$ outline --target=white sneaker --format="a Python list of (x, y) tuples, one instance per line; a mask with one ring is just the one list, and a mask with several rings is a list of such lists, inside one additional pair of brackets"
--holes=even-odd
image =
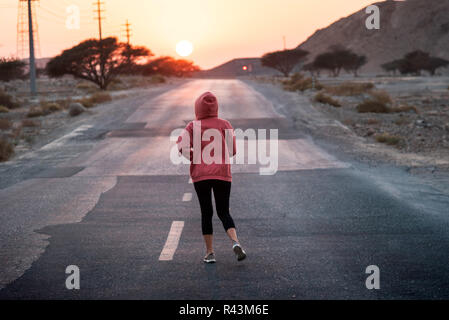
[(246, 253), (243, 249), (239, 243), (235, 243), (233, 246), (233, 250), (236, 256), (238, 261), (242, 261), (243, 260), (246, 258)]
[(203, 260), (206, 263), (215, 263), (216, 261), (214, 253), (209, 253), (211, 254), (206, 255)]

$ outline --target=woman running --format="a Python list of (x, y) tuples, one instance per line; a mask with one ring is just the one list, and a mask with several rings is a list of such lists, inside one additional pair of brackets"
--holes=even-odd
[(232, 242), (232, 247), (238, 261), (246, 259), (246, 254), (238, 240), (234, 222), (229, 212), (229, 203), (232, 177), (229, 158), (236, 154), (236, 142), (233, 128), (228, 121), (218, 118), (218, 104), (217, 99), (211, 92), (205, 92), (195, 101), (195, 110), (196, 120), (189, 123), (178, 139), (178, 149), (184, 156), (190, 160), (190, 173), (200, 204), (202, 219), (202, 231), (206, 247), (206, 255), (203, 260), (206, 264), (216, 262), (213, 246), (213, 235), (212, 218), (213, 214), (212, 191), (214, 195), (217, 214), (221, 221), (227, 234)]

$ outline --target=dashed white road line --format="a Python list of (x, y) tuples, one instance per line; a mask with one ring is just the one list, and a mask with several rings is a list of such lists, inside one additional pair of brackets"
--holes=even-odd
[(184, 221), (173, 221), (167, 238), (166, 242), (162, 251), (159, 258), (160, 261), (168, 261), (173, 260), (173, 257), (176, 250), (177, 249), (184, 225)]
[(182, 199), (183, 202), (187, 202), (192, 200), (192, 193), (184, 193)]
[[(162, 251), (159, 258), (159, 261), (168, 261), (173, 260), (173, 257), (176, 250), (177, 249), (184, 225), (184, 221), (173, 221), (166, 242)], [(183, 202), (187, 202), (192, 200), (192, 193), (184, 193), (182, 199)], [(189, 179), (189, 183), (193, 183), (190, 177)]]

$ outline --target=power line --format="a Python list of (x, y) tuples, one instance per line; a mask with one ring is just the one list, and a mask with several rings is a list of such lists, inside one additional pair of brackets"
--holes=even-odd
[[(39, 10), (38, 12), (38, 16), (40, 16), (46, 21), (50, 21), (60, 23), (65, 25), (65, 24), (67, 20), (67, 16), (63, 16), (49, 10), (40, 6), (39, 8), (45, 10)], [(84, 24), (92, 24), (91, 19), (92, 18), (88, 18), (81, 16), (80, 17)]]
[[(56, 17), (66, 20), (67, 16), (67, 12), (66, 9), (62, 10), (58, 10), (56, 7), (56, 11), (54, 11), (48, 8), (41, 5), (39, 7), (48, 13)], [(91, 19), (92, 17), (93, 16), (88, 17), (85, 15), (80, 13), (80, 18)], [(62, 13), (58, 13), (59, 11), (64, 12)]]
[[(60, 16), (59, 12), (60, 13), (66, 17), (67, 13), (67, 9), (72, 6), (76, 6), (78, 10), (80, 18), (82, 18), (86, 20), (90, 20), (92, 17), (92, 12), (89, 10), (81, 8), (77, 5), (66, 3), (66, 6), (65, 6), (59, 2), (60, 1), (56, 2), (50, 1), (52, 2), (48, 3), (51, 8), (55, 10), (52, 12)], [(52, 11), (46, 7), (45, 9), (48, 11)], [(50, 0), (46, 0), (47, 2)], [(58, 5), (55, 4), (58, 3)]]
[(39, 20), (43, 20), (47, 23), (51, 23), (56, 24), (60, 26), (63, 25), (65, 26), (66, 21), (64, 19), (55, 17), (56, 16), (46, 15), (41, 12), (37, 15), (39, 19)]
[[(66, 6), (70, 6), (73, 5), (73, 1), (67, 0), (62, 0), (62, 2), (65, 2)], [(80, 11), (87, 13), (90, 13), (91, 12), (90, 9), (82, 8), (80, 8)], [(52, 0), (55, 1), (59, 4), (61, 0)]]
[[(51, 21), (60, 23), (65, 24), (68, 16), (64, 15), (60, 15), (48, 9), (41, 6), (40, 5), (40, 9), (45, 9), (39, 11), (38, 14), (43, 16), (44, 20), (51, 20)], [(83, 20), (83, 24), (87, 22), (89, 24), (93, 23), (89, 20), (92, 18), (88, 18), (81, 16), (79, 17)]]
[[(53, 9), (59, 14), (63, 12), (65, 13), (67, 7), (62, 7), (56, 4), (57, 3), (50, 2), (47, 0), (46, 0), (45, 4), (49, 6), (45, 8), (48, 10), (49, 10), (48, 7), (51, 7)], [(40, 4), (40, 7), (43, 7), (43, 4)]]
[(65, 16), (54, 12), (54, 11), (48, 9), (42, 6), (40, 6), (40, 10), (41, 9), (55, 17), (65, 20), (66, 18)]
[[(62, 1), (66, 3), (62, 3), (61, 4), (61, 0), (46, 0), (47, 4), (48, 2), (52, 8), (57, 8), (65, 12), (66, 8), (74, 5), (74, 3), (70, 1)], [(91, 12), (90, 9), (82, 8), (79, 7), (79, 5), (75, 5), (79, 8), (80, 12), (89, 13)]]

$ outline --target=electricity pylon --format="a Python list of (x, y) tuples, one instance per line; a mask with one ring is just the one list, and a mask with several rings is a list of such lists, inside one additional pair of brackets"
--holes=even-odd
[[(29, 42), (28, 36), (29, 32), (28, 23), (28, 0), (18, 0), (18, 8), (17, 31), (16, 52), (17, 58), (25, 58), (29, 49)], [(38, 29), (38, 24), (36, 14), (36, 7), (35, 2), (40, 0), (31, 0), (31, 6), (33, 27), (33, 31), (35, 48), (40, 57), (40, 45)]]
[[(36, 95), (36, 76), (35, 53), (35, 42), (38, 46), (40, 42), (35, 40), (38, 39), (38, 32), (37, 19), (35, 13), (35, 2), (40, 0), (19, 0), (18, 20), (17, 27), (17, 54), (18, 58), (24, 58), (25, 54), (26, 42), (26, 33), (28, 33), (29, 63), (30, 85), (30, 90), (32, 95)], [(26, 23), (26, 16), (28, 16), (28, 23)]]

